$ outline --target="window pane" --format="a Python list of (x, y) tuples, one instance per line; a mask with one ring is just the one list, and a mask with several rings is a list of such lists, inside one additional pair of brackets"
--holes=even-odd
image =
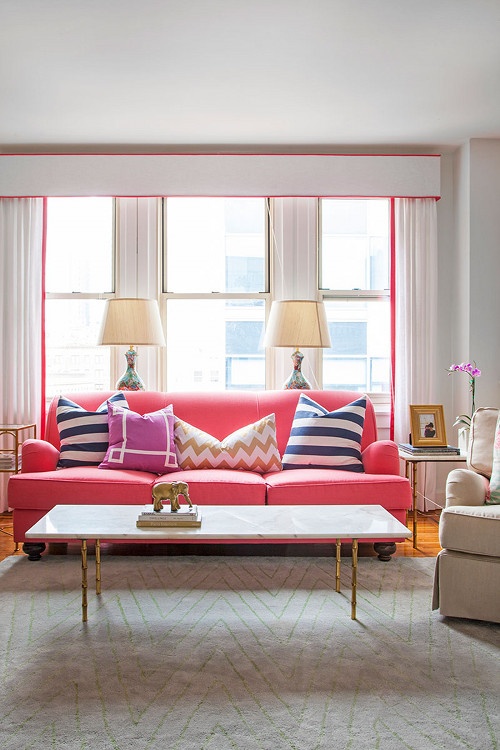
[(48, 198), (47, 203), (47, 246), (46, 269), (46, 292), (51, 293), (104, 293), (113, 291), (113, 199), (106, 197), (93, 197), (91, 198)]
[(264, 326), (264, 302), (251, 300), (245, 301), (168, 299), (167, 304), (167, 382), (169, 390), (185, 390), (190, 391), (238, 389), (262, 389), (265, 385), (265, 355), (261, 344)]
[(266, 200), (261, 198), (166, 198), (166, 291), (178, 293), (200, 293), (223, 292), (234, 293), (266, 291)]
[(75, 391), (102, 390), (109, 388), (110, 378), (110, 363), (109, 348), (96, 345), (104, 311), (105, 300), (74, 300), (48, 299), (46, 303), (46, 394), (48, 399), (60, 393)]
[(336, 390), (344, 389), (365, 392), (390, 392), (390, 308), (389, 299), (370, 300), (356, 299), (335, 301), (326, 299), (325, 305), (332, 343), (332, 348), (323, 351), (323, 385), (325, 389)]
[(383, 290), (389, 288), (389, 235), (389, 200), (360, 200), (322, 199), (321, 207), (321, 287), (325, 289), (348, 290), (356, 289), (369, 290)]

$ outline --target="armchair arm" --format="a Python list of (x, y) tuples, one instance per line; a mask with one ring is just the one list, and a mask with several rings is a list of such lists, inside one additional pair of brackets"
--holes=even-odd
[(26, 473), (52, 471), (56, 469), (60, 453), (52, 444), (46, 441), (38, 439), (26, 439), (22, 446), (22, 452), (21, 473)]
[(398, 448), (395, 442), (390, 440), (378, 440), (371, 443), (362, 453), (363, 468), (366, 473), (375, 474), (387, 474), (400, 475), (400, 465), (398, 452)]
[(474, 506), (479, 506), (485, 504), (486, 493), (488, 486), (488, 480), (484, 477), (471, 470), (459, 468), (451, 471), (448, 476), (446, 486), (446, 507), (459, 505)]

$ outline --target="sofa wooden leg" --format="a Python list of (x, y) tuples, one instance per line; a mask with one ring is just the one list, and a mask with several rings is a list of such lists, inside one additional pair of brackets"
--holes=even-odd
[(384, 561), (390, 561), (392, 556), (396, 551), (396, 544), (393, 542), (379, 542), (374, 544), (374, 549), (378, 556), (379, 560)]
[(45, 550), (46, 546), (45, 543), (40, 542), (38, 543), (33, 543), (25, 542), (22, 549), (28, 556), (28, 560), (33, 561), (37, 561), (41, 559), (41, 553)]

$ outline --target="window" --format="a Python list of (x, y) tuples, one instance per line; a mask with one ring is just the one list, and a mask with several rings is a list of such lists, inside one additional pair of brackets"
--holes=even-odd
[(96, 345), (103, 314), (106, 295), (110, 296), (114, 290), (114, 202), (112, 198), (91, 197), (87, 198), (47, 198), (47, 211), (46, 275), (46, 395), (48, 400), (60, 392), (109, 389), (110, 380), (109, 349)]
[(164, 227), (163, 286), (166, 300), (167, 362), (167, 386), (169, 390), (202, 390), (255, 389), (265, 387), (265, 355), (262, 344), (268, 281), (267, 202), (262, 198), (165, 198), (163, 211)]
[(324, 299), (333, 347), (323, 352), (323, 387), (329, 389), (347, 389), (371, 393), (389, 393), (390, 384), (390, 201), (385, 199), (321, 199), (320, 204), (320, 286)]

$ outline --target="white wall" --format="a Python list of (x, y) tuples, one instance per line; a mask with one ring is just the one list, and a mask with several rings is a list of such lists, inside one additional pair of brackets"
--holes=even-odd
[[(440, 357), (437, 365), (441, 368), (455, 362), (475, 360), (483, 373), (477, 381), (477, 405), (498, 405), (500, 401), (500, 295), (498, 289), (500, 274), (500, 140), (485, 140), (475, 139), (448, 156), (443, 157), (441, 177), (442, 197), (438, 204), (439, 292), (438, 334)], [(440, 400), (452, 410), (448, 420), (452, 424), (454, 415), (470, 411), (470, 399), (465, 375), (445, 377)]]
[[(436, 322), (437, 334), (437, 353), (435, 378), (436, 388), (433, 402), (443, 405), (447, 440), (449, 444), (458, 445), (458, 430), (453, 425), (456, 415), (468, 410), (466, 376), (448, 375), (446, 369), (457, 360), (461, 362), (466, 357), (465, 334), (468, 330), (468, 304), (466, 311), (458, 302), (468, 290), (468, 265), (457, 241), (460, 219), (467, 216), (467, 212), (459, 207), (464, 204), (457, 186), (461, 174), (460, 153), (443, 154), (441, 161), (441, 198), (437, 205), (438, 233), (438, 310)], [(420, 488), (428, 498), (440, 507), (444, 507), (446, 480), (449, 471), (461, 464), (445, 463), (418, 467)], [(432, 503), (426, 503), (426, 510), (433, 509)], [(425, 507), (423, 502), (419, 507)]]
[[(445, 259), (440, 286), (450, 307), (451, 318), (445, 313), (439, 322), (443, 345), (449, 337), (451, 362), (475, 361), (483, 373), (477, 381), (476, 406), (500, 405), (500, 297), (498, 286), (500, 275), (500, 140), (474, 139), (453, 154), (453, 222), (452, 245), (446, 238), (447, 223), (445, 217), (439, 247)], [(449, 377), (450, 384), (448, 398), (451, 402), (453, 415), (470, 412), (471, 405), (466, 376), (458, 375)]]
[(500, 140), (483, 140), (475, 139), (470, 142), (470, 269), (469, 347), (470, 359), (475, 358), (483, 373), (477, 384), (477, 406), (496, 406), (500, 404), (500, 194)]
[[(500, 276), (500, 140), (474, 139), (452, 153), (443, 155), (441, 161), (441, 199), (438, 203), (439, 297), (437, 327), (439, 355), (436, 364), (436, 403), (442, 403), (444, 407), (448, 443), (457, 444), (457, 428), (453, 427), (455, 416), (462, 413), (470, 413), (471, 403), (467, 377), (460, 373), (448, 376), (444, 370), (451, 364), (475, 360), (482, 373), (476, 382), (476, 406), (500, 406), (500, 295), (498, 287)], [(444, 502), (446, 476), (454, 465), (446, 464), (437, 469), (435, 501), (441, 506)]]
[(451, 393), (453, 384), (446, 372), (446, 368), (452, 363), (454, 347), (450, 332), (453, 328), (455, 315), (454, 306), (455, 291), (457, 286), (457, 265), (454, 259), (456, 250), (454, 220), (455, 216), (454, 211), (455, 204), (454, 191), (454, 160), (453, 155), (449, 154), (441, 158), (441, 170), (442, 196), (437, 205), (438, 239), (438, 300), (436, 326), (438, 355), (436, 363), (435, 381), (436, 385), (435, 402), (444, 405), (448, 442), (453, 442), (456, 437), (451, 429), (454, 419), (454, 407)]

